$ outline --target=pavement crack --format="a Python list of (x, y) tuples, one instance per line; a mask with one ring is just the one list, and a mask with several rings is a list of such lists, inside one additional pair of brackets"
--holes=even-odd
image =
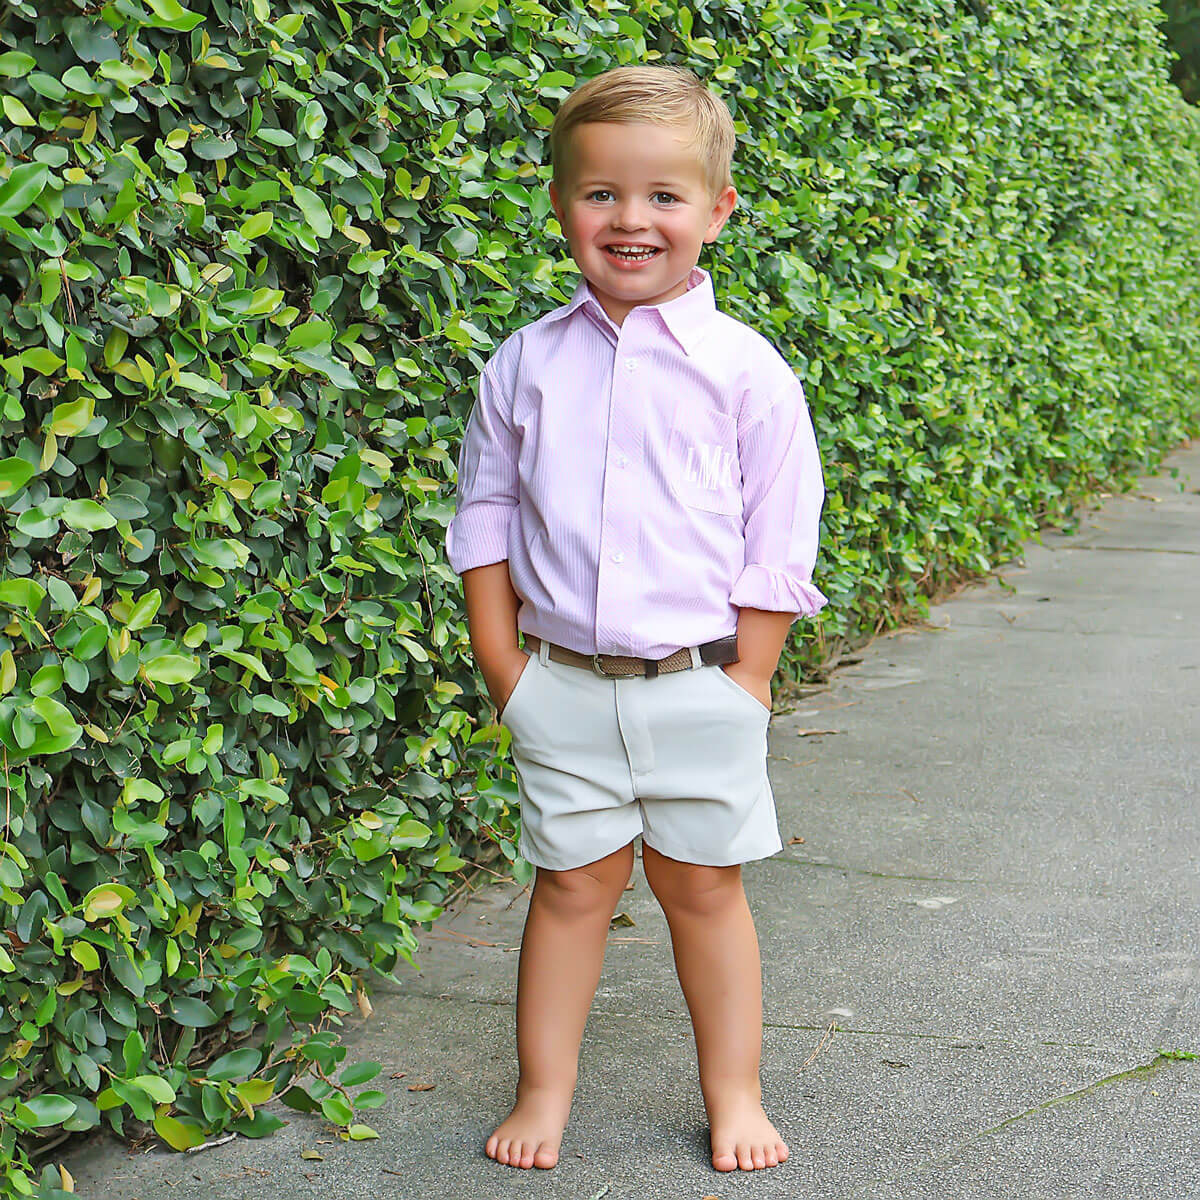
[(1048, 1099), (965, 1138), (948, 1148), (908, 1167), (903, 1171), (887, 1178), (874, 1180), (872, 1186), (880, 1184), (895, 1184), (912, 1174), (932, 1169), (955, 1158), (969, 1147), (987, 1137), (997, 1134), (1012, 1125), (1061, 1105), (1086, 1099), (1103, 1088), (1129, 1080), (1144, 1078), (1179, 1060), (1177, 1055), (1159, 1053), (1149, 1061), (1128, 1069), (1108, 1075), (1082, 1087)]
[(1163, 554), (1193, 556), (1200, 556), (1200, 550), (1160, 547), (1151, 547), (1099, 545), (1085, 545), (1072, 546), (1071, 549), (1104, 552), (1111, 552), (1149, 554)]
[(770, 861), (793, 865), (835, 870), (878, 879), (921, 882), (1009, 887), (1010, 885), (994, 881), (984, 881), (975, 879), (909, 874), (894, 874), (875, 871), (865, 868), (842, 863), (820, 861), (796, 856), (780, 855), (775, 857)]
[(1106, 1076), (1083, 1087), (1047, 1100), (1024, 1111), (1013, 1115), (992, 1126), (980, 1131), (967, 1141), (964, 1145), (1000, 1131), (1017, 1122), (1062, 1104), (1086, 1098), (1102, 1088), (1128, 1079), (1144, 1077), (1157, 1071), (1167, 1064), (1176, 1060), (1170, 1056), (1159, 1054), (1150, 1061), (1129, 1069)]

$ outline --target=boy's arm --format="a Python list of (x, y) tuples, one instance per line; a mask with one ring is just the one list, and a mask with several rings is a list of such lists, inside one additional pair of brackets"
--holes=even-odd
[(813, 615), (825, 604), (825, 596), (810, 582), (817, 551), (819, 517), (824, 493), (817, 445), (800, 382), (780, 359), (778, 382), (755, 399), (759, 408), (744, 430), (739, 430), (739, 455), (742, 467), (745, 529), (745, 567), (732, 589), (729, 602), (739, 609), (738, 632), (739, 663), (729, 665), (727, 673), (770, 708), (770, 683), (792, 623), (799, 615)]
[(517, 614), (520, 601), (511, 584), (507, 560), (463, 571), (462, 578), (472, 650), (476, 664), (484, 679), (488, 692), (498, 711), (502, 711), (528, 660), (526, 654), (518, 646)]
[(771, 709), (771, 681), (795, 614), (768, 611), (749, 608), (740, 608), (737, 631), (738, 662), (724, 668), (727, 674), (758, 699), (766, 708)]
[(518, 646), (517, 614), (520, 601), (511, 584), (507, 561), (509, 528), (518, 504), (517, 438), (510, 419), (510, 390), (495, 380), (490, 363), (480, 375), (478, 399), (472, 410), (459, 455), (457, 511), (447, 531), (447, 557), (452, 568), (461, 575), (473, 655), (492, 701), (502, 710), (528, 659)]

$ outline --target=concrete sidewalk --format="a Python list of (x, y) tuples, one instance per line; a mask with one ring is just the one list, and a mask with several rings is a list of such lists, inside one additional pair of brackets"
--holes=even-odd
[(1158, 1050), (1200, 1052), (1200, 447), (1192, 447), (1131, 495), (1109, 500), (1071, 537), (1049, 536), (993, 579), (932, 610), (931, 627), (877, 640), (826, 689), (773, 718), (770, 747), (785, 852), (744, 870), (763, 950), (765, 1017), (764, 1104), (792, 1150), (789, 1162), (772, 1170), (723, 1176), (711, 1170), (689, 1022), (673, 972), (667, 928), (639, 870), (622, 908), (634, 923), (615, 929), (584, 1043), (578, 1092), (558, 1169), (523, 1172), (488, 1161), (481, 1145), (510, 1105), (515, 1077), (512, 1000), (526, 896), (503, 886), (480, 891), (422, 940), (421, 973), (375, 996), (375, 1018), (348, 1031), (352, 1059), (381, 1060), (390, 1104), (369, 1115), (379, 1141), (342, 1144), (323, 1121), (282, 1110), (292, 1124), (266, 1141), (237, 1141), (190, 1157), (156, 1150), (132, 1159), (116, 1141), (96, 1139), (67, 1158), (80, 1195), (105, 1200), (375, 1199), (418, 1200), (688, 1200), (791, 1196), (835, 1200), (1061, 1200), (1096, 1197), (1190, 1200), (1200, 1194), (1200, 1060), (1160, 1059)]

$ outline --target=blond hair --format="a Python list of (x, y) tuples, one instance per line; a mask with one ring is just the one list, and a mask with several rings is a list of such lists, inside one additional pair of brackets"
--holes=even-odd
[(726, 105), (688, 68), (676, 66), (625, 66), (610, 69), (586, 81), (568, 96), (557, 111), (550, 133), (550, 149), (555, 181), (561, 182), (571, 130), (585, 122), (648, 123), (687, 128), (713, 197), (731, 184), (730, 168), (736, 137), (732, 118)]

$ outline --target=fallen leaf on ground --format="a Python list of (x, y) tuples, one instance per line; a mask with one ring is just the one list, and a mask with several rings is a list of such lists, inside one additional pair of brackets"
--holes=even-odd
[(407, 1090), (411, 1092), (423, 1092), (435, 1089), (435, 1084), (430, 1083), (428, 1084), (419, 1084), (409, 1085)]
[(905, 1068), (909, 1066), (909, 1064), (903, 1062), (887, 1060), (881, 1060), (884, 1065), (893, 1068)]
[(805, 844), (805, 838), (797, 836), (790, 839), (788, 845), (797, 844)]
[(623, 926), (635, 926), (635, 922), (629, 914), (622, 912), (614, 915), (610, 921), (610, 929)]
[(796, 735), (800, 737), (818, 736), (840, 734), (844, 731), (837, 729), (801, 728), (796, 731)]
[(398, 1079), (406, 1077), (406, 1072), (398, 1072), (390, 1074), (390, 1078), (394, 1079)]
[(302, 1150), (301, 1155), (302, 1159), (317, 1161), (324, 1161), (323, 1155), (314, 1150)]

